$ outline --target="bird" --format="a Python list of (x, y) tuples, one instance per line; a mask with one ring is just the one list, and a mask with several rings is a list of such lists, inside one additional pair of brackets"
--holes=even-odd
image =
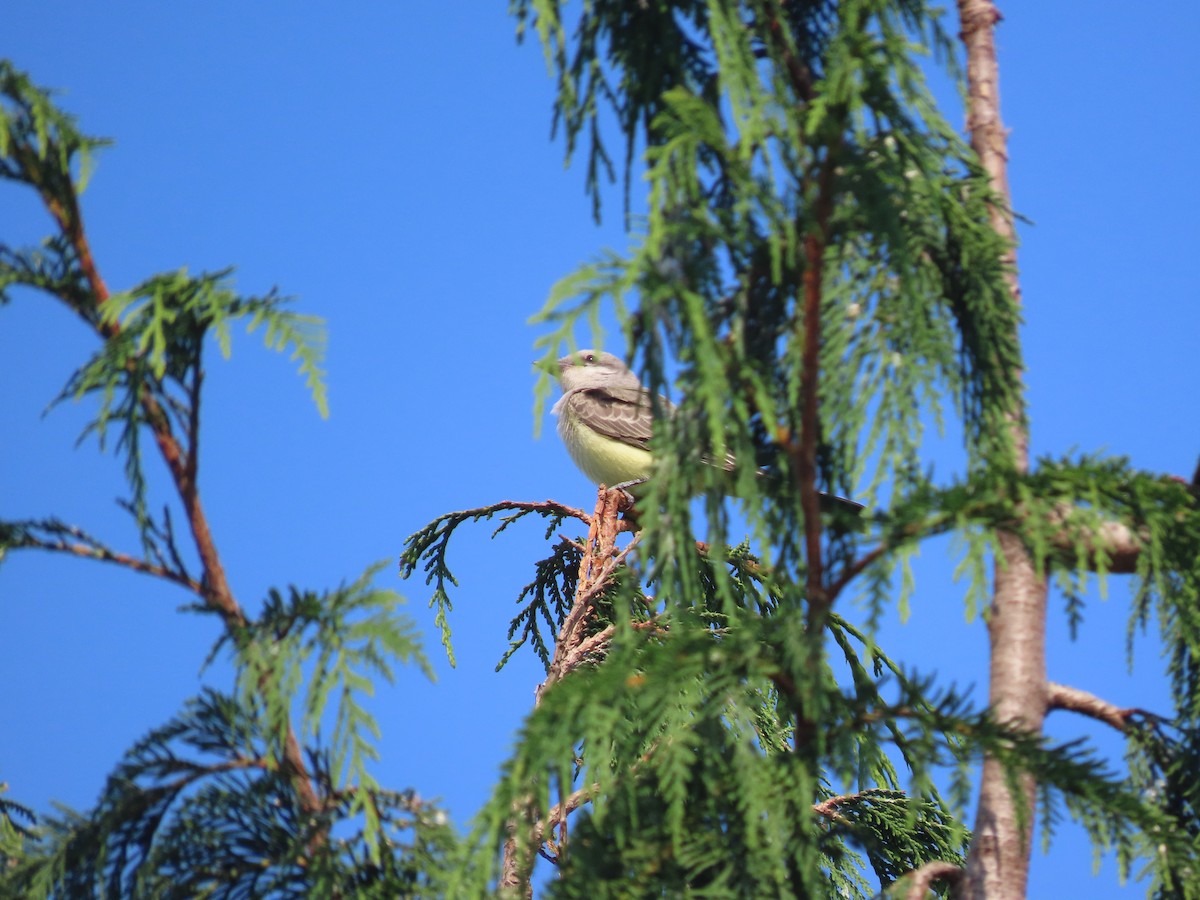
[[(653, 425), (652, 396), (620, 358), (611, 353), (585, 349), (562, 357), (557, 364), (563, 395), (550, 411), (558, 417), (558, 433), (576, 466), (594, 483), (612, 486), (643, 481), (650, 476), (652, 457), (649, 446)], [(668, 411), (673, 407), (661, 397), (659, 403)]]
[[(633, 490), (634, 495), (651, 474), (653, 459), (650, 446), (654, 423), (654, 398), (624, 362), (614, 354), (592, 349), (580, 349), (557, 360), (558, 378), (563, 394), (550, 411), (557, 416), (557, 431), (574, 463), (593, 483)], [(862, 504), (821, 492), (823, 507), (835, 506), (856, 512), (863, 510)], [(660, 395), (657, 406), (665, 415), (673, 415), (675, 406)], [(737, 462), (732, 454), (726, 454), (720, 466), (731, 471)]]

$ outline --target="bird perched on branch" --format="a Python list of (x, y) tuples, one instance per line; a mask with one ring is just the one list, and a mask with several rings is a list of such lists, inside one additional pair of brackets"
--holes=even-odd
[[(551, 410), (558, 418), (557, 430), (575, 464), (593, 482), (611, 487), (636, 487), (651, 475), (652, 457), (649, 445), (654, 423), (653, 397), (621, 359), (610, 353), (585, 348), (560, 358), (557, 364), (563, 395)], [(822, 493), (823, 507), (837, 506), (857, 512), (863, 509), (861, 505), (849, 500)], [(658, 407), (669, 415), (675, 410), (669, 400), (659, 397)], [(735, 458), (727, 453), (720, 465), (727, 470), (733, 470)]]

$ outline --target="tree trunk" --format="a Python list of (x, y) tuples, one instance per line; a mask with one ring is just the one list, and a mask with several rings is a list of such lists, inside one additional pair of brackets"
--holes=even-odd
[[(1040, 734), (1046, 711), (1047, 684), (1045, 654), (1046, 585), (1017, 534), (1001, 533), (995, 569), (994, 598), (987, 618), (991, 652), (989, 704), (997, 720)], [(1022, 898), (1026, 895), (1037, 785), (1030, 775), (1018, 779), (1018, 792), (1011, 791), (1001, 762), (989, 757), (984, 763), (974, 839), (961, 892), (966, 898)], [(999, 81), (993, 30), (1000, 16), (991, 0), (958, 0), (962, 39), (966, 47), (969, 98), (967, 126), (971, 142), (990, 178), (1000, 203), (993, 209), (992, 222), (998, 233), (1011, 243), (1007, 256), (1009, 289), (1016, 303), (1021, 301), (1016, 266), (1015, 235), (1007, 173), (1006, 135), (1000, 118)], [(1028, 432), (1022, 401), (1012, 413), (1014, 463), (1021, 471), (1028, 469)]]

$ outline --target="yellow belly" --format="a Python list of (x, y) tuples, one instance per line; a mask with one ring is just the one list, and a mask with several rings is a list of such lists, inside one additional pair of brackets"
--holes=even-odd
[(582, 424), (567, 408), (559, 414), (558, 432), (573, 460), (581, 471), (593, 482), (611, 487), (624, 482), (647, 478), (651, 468), (651, 454), (646, 450), (626, 444), (598, 433)]

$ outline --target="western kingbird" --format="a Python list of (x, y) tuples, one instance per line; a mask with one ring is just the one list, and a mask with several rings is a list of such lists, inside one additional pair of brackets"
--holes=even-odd
[[(551, 410), (558, 418), (557, 430), (575, 464), (592, 482), (613, 486), (646, 479), (650, 475), (652, 458), (648, 446), (653, 424), (652, 398), (633, 372), (614, 354), (592, 350), (581, 350), (558, 359), (559, 379), (564, 394)], [(669, 410), (669, 402), (663, 399), (659, 401)]]
[[(575, 464), (593, 482), (611, 487), (644, 481), (651, 474), (652, 458), (649, 446), (653, 424), (652, 395), (622, 360), (611, 353), (585, 349), (560, 358), (557, 362), (563, 395), (551, 410), (558, 418), (557, 430)], [(822, 493), (822, 507), (833, 505), (859, 512), (863, 506), (852, 501)], [(669, 414), (674, 408), (667, 399), (659, 397), (660, 408)], [(727, 454), (722, 467), (732, 471), (736, 458)]]

